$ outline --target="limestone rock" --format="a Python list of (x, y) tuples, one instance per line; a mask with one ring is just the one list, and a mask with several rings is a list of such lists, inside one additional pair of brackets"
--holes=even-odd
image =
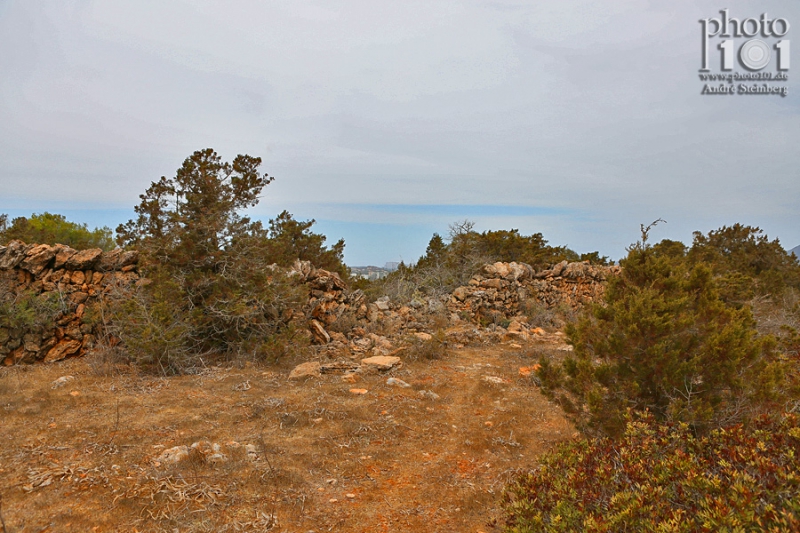
[(158, 457), (156, 461), (167, 464), (175, 464), (189, 457), (189, 448), (184, 445), (180, 445), (164, 450)]
[(321, 324), (321, 323), (314, 319), (309, 321), (309, 328), (312, 334), (314, 340), (319, 344), (326, 344), (331, 341), (331, 337), (325, 329)]
[(361, 360), (362, 365), (368, 370), (387, 371), (401, 364), (401, 358), (394, 356), (387, 356), (376, 356), (364, 359)]
[(387, 385), (392, 386), (396, 386), (404, 388), (409, 388), (412, 386), (411, 385), (404, 381), (397, 378), (391, 377), (389, 377), (386, 382)]
[(50, 262), (56, 255), (56, 249), (53, 247), (45, 244), (41, 244), (33, 247), (27, 251), (25, 259), (20, 262), (20, 268), (26, 270), (35, 276), (37, 276), (42, 273)]
[(103, 252), (100, 248), (95, 248), (93, 249), (88, 249), (79, 251), (69, 257), (64, 263), (64, 267), (70, 270), (85, 270), (93, 268)]
[(390, 309), (390, 300), (388, 296), (382, 296), (376, 300), (375, 305), (378, 309), (382, 311), (386, 311)]
[(63, 340), (47, 352), (44, 361), (47, 363), (58, 361), (63, 359), (78, 352), (81, 347), (81, 342), (77, 340)]
[(298, 380), (310, 377), (321, 377), (321, 366), (319, 362), (311, 361), (299, 365), (294, 368), (289, 375), (288, 380)]
[(32, 246), (26, 244), (22, 241), (18, 240), (12, 240), (4, 247), (1, 255), (0, 256), (0, 269), (5, 270), (12, 269), (21, 263), (25, 258), (26, 253)]

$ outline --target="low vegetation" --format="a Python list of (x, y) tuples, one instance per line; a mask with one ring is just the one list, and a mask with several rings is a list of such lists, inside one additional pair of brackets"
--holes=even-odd
[(596, 532), (639, 531), (645, 532), (800, 531), (800, 421), (796, 415), (760, 417), (749, 424), (713, 430), (706, 436), (697, 436), (687, 424), (661, 425), (651, 417), (628, 421), (625, 433), (618, 439), (577, 439), (548, 454), (537, 469), (520, 476), (507, 487), (504, 498), (506, 532), (514, 533), (591, 531)]
[(15, 239), (21, 240), (27, 243), (48, 244), (53, 245), (58, 243), (66, 245), (78, 250), (93, 248), (100, 248), (106, 251), (114, 248), (111, 229), (107, 227), (97, 228), (90, 230), (87, 225), (68, 221), (63, 215), (46, 212), (40, 214), (34, 214), (29, 217), (16, 217), (9, 222), (7, 214), (0, 214), (0, 245), (4, 245), (8, 242)]

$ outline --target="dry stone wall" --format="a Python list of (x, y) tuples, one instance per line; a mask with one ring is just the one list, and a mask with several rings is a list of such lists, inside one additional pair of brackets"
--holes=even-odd
[(484, 265), (480, 273), (473, 276), (468, 285), (455, 289), (448, 303), (448, 310), (472, 321), (495, 321), (499, 318), (512, 319), (522, 311), (521, 304), (531, 301), (537, 302), (545, 308), (550, 309), (562, 307), (576, 309), (602, 298), (608, 276), (619, 272), (619, 266), (595, 266), (585, 262), (570, 262), (564, 261), (551, 268), (537, 273), (531, 266), (524, 263), (497, 263)]
[[(448, 298), (405, 304), (392, 303), (387, 296), (370, 303), (361, 290), (349, 291), (345, 282), (335, 273), (298, 261), (287, 273), (308, 288), (308, 303), (295, 313), (297, 319), (306, 324), (312, 341), (333, 353), (347, 352), (357, 356), (391, 354), (395, 348), (387, 338), (369, 330), (377, 328), (395, 335), (426, 335), (433, 316), (449, 315), (451, 323), (498, 324), (498, 318), (507, 319), (511, 325), (524, 324), (523, 307), (533, 301), (548, 309), (563, 307), (575, 309), (602, 298), (608, 276), (619, 272), (619, 267), (599, 267), (584, 263), (561, 263), (550, 269), (537, 272), (529, 265), (522, 263), (489, 263), (464, 286), (456, 288)], [(83, 354), (93, 346), (102, 331), (97, 317), (101, 302), (113, 292), (125, 291), (148, 282), (139, 275), (138, 252), (118, 249), (108, 252), (96, 249), (78, 251), (63, 245), (31, 245), (12, 240), (6, 247), (0, 246), (0, 304), (6, 314), (19, 313), (21, 299), (35, 299), (55, 305), (49, 320), (27, 321), (0, 315), (0, 359), (6, 366), (20, 363), (51, 362)]]
[[(130, 288), (141, 282), (138, 270), (138, 252), (118, 249), (106, 253), (100, 249), (76, 250), (64, 245), (29, 244), (16, 240), (0, 247), (0, 299), (6, 316), (0, 316), (0, 360), (6, 365), (41, 361), (51, 362), (83, 354), (94, 345), (100, 326), (90, 319), (99, 302), (112, 290)], [(27, 298), (31, 302), (39, 302), (48, 316), (35, 316), (21, 317), (22, 301)]]

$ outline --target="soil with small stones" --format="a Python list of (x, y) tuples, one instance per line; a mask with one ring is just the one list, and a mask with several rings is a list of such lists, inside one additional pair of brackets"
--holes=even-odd
[[(543, 398), (526, 370), (553, 347), (530, 345), (521, 349), (500, 345), (451, 350), (439, 360), (405, 361), (401, 368), (347, 382), (337, 373), (293, 383), (286, 379), (294, 361), (272, 366), (212, 367), (196, 375), (164, 378), (142, 375), (127, 367), (113, 367), (88, 357), (50, 366), (0, 368), (0, 493), (8, 533), (76, 531), (97, 532), (226, 532), (240, 531), (325, 532), (492, 532), (503, 487), (516, 470), (534, 467), (542, 453), (575, 434), (560, 409)], [(214, 462), (198, 452), (173, 465), (158, 459), (166, 449), (203, 441), (219, 444), (224, 460)], [(386, 385), (389, 376), (406, 382), (410, 387)]]

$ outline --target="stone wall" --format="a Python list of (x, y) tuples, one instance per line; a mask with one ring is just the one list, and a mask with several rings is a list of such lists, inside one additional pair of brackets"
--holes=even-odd
[[(97, 305), (107, 293), (115, 288), (131, 287), (141, 282), (138, 272), (138, 252), (118, 249), (108, 252), (97, 249), (77, 251), (65, 245), (30, 245), (20, 241), (12, 241), (6, 246), (0, 246), (0, 303), (4, 304), (9, 315), (0, 317), (0, 360), (6, 365), (40, 361), (51, 362), (83, 354), (92, 347), (99, 332), (99, 325), (90, 319)], [(39, 300), (46, 310), (53, 310), (53, 314), (44, 320), (29, 318), (25, 320), (18, 316), (21, 306), (17, 303), (26, 298)]]
[(601, 298), (605, 289), (605, 283), (608, 276), (619, 272), (619, 266), (595, 266), (585, 262), (570, 263), (563, 261), (551, 269), (535, 272), (531, 266), (524, 263), (497, 263), (485, 265), (479, 274), (474, 275), (468, 285), (460, 287), (454, 290), (448, 304), (448, 310), (473, 321), (492, 320), (499, 318), (512, 318), (522, 312), (521, 303), (535, 301), (545, 308), (552, 309), (559, 307), (577, 309)]
[[(619, 271), (619, 267), (599, 267), (584, 263), (561, 263), (538, 273), (529, 265), (522, 263), (489, 263), (463, 287), (457, 287), (447, 301), (431, 300), (424, 305), (414, 301), (407, 305), (394, 304), (385, 296), (370, 304), (361, 290), (348, 291), (345, 283), (337, 274), (313, 267), (310, 263), (297, 261), (288, 274), (308, 288), (308, 304), (295, 311), (296, 319), (306, 324), (313, 343), (333, 348), (353, 343), (352, 351), (358, 352), (367, 333), (364, 327), (371, 323), (382, 322), (385, 330), (401, 334), (426, 332), (430, 317), (446, 308), (453, 323), (499, 323), (497, 319), (507, 319), (516, 323), (525, 312), (524, 306), (536, 301), (545, 308), (577, 308), (602, 298), (607, 277)], [(6, 366), (20, 363), (51, 362), (83, 354), (92, 347), (101, 331), (102, 321), (98, 320), (99, 304), (112, 292), (125, 291), (147, 282), (138, 273), (138, 252), (118, 249), (110, 252), (94, 249), (78, 251), (63, 245), (29, 245), (19, 241), (13, 241), (0, 249), (0, 302), (9, 314), (20, 314), (20, 299), (38, 299), (51, 305), (49, 320), (33, 320), (0, 315), (0, 359)]]

